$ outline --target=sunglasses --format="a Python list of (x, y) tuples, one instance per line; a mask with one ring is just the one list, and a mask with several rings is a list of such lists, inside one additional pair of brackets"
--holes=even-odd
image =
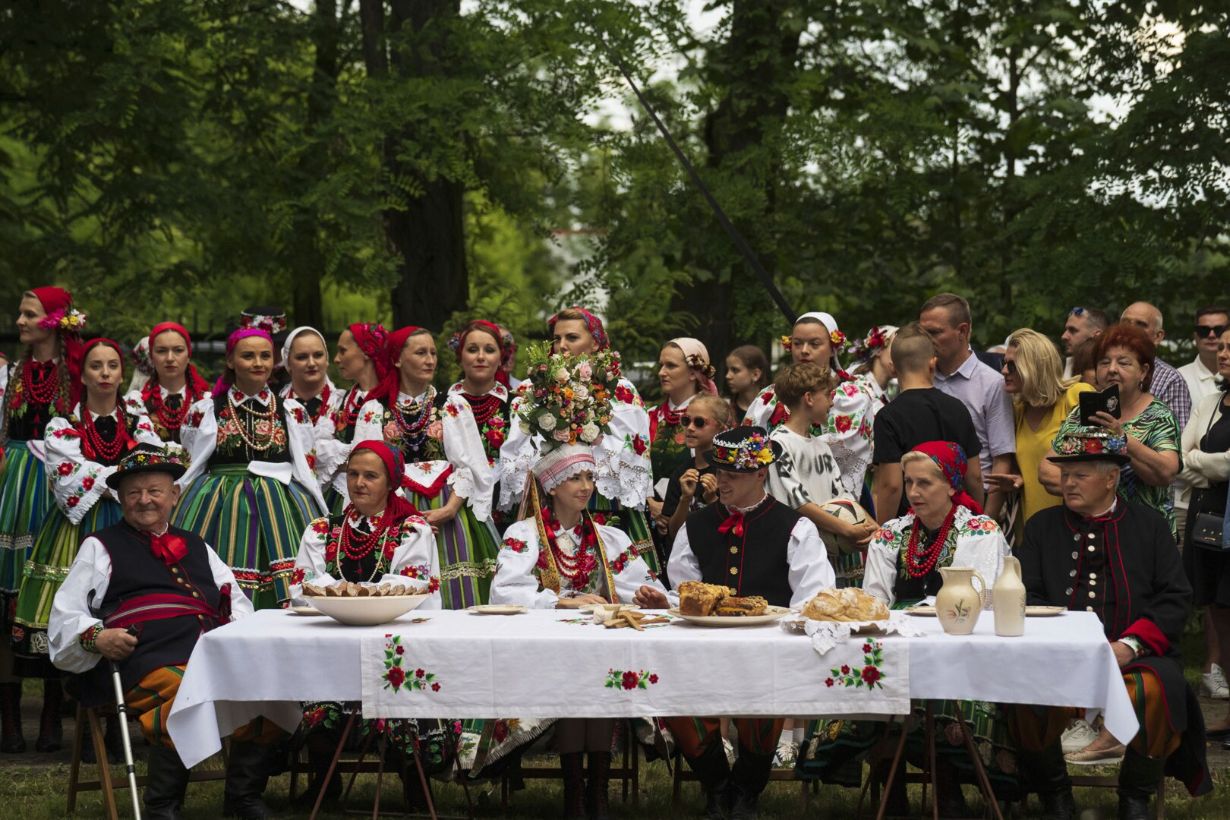
[(681, 416), (681, 422), (684, 427), (693, 427), (696, 429), (702, 429), (709, 424), (710, 420), (699, 416), (690, 416), (685, 414)]
[(1195, 328), (1196, 337), (1203, 338), (1212, 335), (1219, 338), (1230, 326), (1224, 324), (1207, 326), (1198, 324)]
[(1017, 364), (1013, 361), (1005, 360), (1002, 366), (1003, 371), (1011, 375), (1017, 375), (1018, 371)]

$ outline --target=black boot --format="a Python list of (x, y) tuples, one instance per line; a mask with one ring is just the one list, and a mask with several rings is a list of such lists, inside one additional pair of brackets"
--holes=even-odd
[(230, 749), (225, 779), (223, 813), (227, 817), (235, 817), (241, 820), (265, 820), (273, 816), (261, 798), (269, 778), (269, 756), (271, 747), (250, 742), (232, 741)]
[(1149, 809), (1149, 800), (1154, 794), (1163, 775), (1164, 759), (1153, 759), (1140, 754), (1129, 747), (1120, 768), (1119, 781), (1119, 820), (1148, 820), (1151, 816)]
[(63, 689), (61, 681), (57, 678), (48, 678), (43, 681), (44, 695), (40, 717), (39, 734), (35, 744), (35, 751), (45, 753), (59, 751), (62, 746), (62, 723)]
[(589, 820), (608, 820), (609, 814), (609, 782), (612, 757), (611, 752), (588, 752), (588, 775), (586, 789), (586, 806)]
[(183, 766), (178, 754), (175, 750), (159, 745), (150, 748), (148, 755), (148, 773), (143, 798), (144, 811), (143, 816), (149, 820), (179, 820), (189, 780), (189, 770)]
[(773, 752), (763, 753), (752, 753), (745, 747), (740, 749), (739, 756), (732, 769), (731, 778), (733, 801), (731, 812), (731, 820), (755, 820), (758, 816), (758, 800), (769, 780), (772, 768)]
[(26, 749), (26, 744), (22, 734), (21, 719), (21, 682), (0, 684), (0, 752), (12, 754), (23, 753)]
[(731, 769), (721, 741), (719, 737), (696, 758), (687, 758), (688, 763), (700, 782), (706, 800), (705, 815), (708, 820), (724, 820), (727, 816), (730, 798)]
[(1076, 808), (1066, 762), (1060, 744), (1056, 742), (1042, 751), (1030, 752), (1021, 749), (1017, 750), (1017, 762), (1029, 789), (1037, 793), (1042, 804), (1044, 820), (1071, 820), (1077, 816)]
[(326, 783), (326, 779), (333, 752), (325, 743), (323, 748), (317, 748), (310, 737), (307, 743), (310, 775), (308, 785), (303, 792), (296, 797), (295, 802), (296, 807), (309, 809), (314, 805), (322, 787), (324, 791), (324, 799), (322, 805), (336, 801), (341, 796), (342, 788), (340, 777), (336, 769)]
[(585, 816), (584, 773), (583, 753), (578, 752), (560, 754), (564, 785), (564, 817), (568, 820), (583, 820)]

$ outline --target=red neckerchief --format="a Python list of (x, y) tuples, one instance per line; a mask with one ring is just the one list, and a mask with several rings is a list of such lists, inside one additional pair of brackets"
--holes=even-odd
[(188, 546), (186, 540), (180, 536), (172, 534), (169, 530), (161, 535), (149, 534), (151, 552), (168, 566), (178, 563), (185, 557), (188, 551)]
[(727, 507), (728, 516), (718, 528), (719, 532), (723, 534), (733, 533), (736, 537), (741, 538), (745, 536), (745, 515), (758, 511), (770, 497), (767, 495), (750, 508), (744, 511)]

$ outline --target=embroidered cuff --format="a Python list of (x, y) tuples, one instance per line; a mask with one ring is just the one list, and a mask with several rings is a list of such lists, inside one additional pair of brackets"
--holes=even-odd
[(88, 652), (97, 654), (96, 641), (104, 626), (99, 622), (86, 630), (79, 636), (79, 642), (81, 647)]

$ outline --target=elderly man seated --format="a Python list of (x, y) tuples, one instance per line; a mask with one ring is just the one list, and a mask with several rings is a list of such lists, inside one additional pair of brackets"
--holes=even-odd
[[(112, 701), (113, 691), (105, 659), (118, 664), (128, 709), (137, 715), (150, 746), (144, 804), (147, 818), (178, 818), (189, 776), (164, 729), (189, 657), (200, 634), (253, 611), (230, 570), (203, 540), (190, 532), (169, 528), (169, 518), (180, 493), (174, 481), (187, 469), (180, 453), (142, 444), (124, 456), (106, 484), (118, 495), (124, 521), (86, 537), (54, 601), (49, 627), (51, 661), (60, 669), (82, 675), (82, 701), (88, 705)], [(275, 727), (260, 738), (256, 723), (239, 729), (233, 737), (226, 775), (224, 814), (244, 818), (264, 818), (269, 814), (260, 797), (267, 781), (265, 761), (267, 745), (284, 734)]]
[[(1183, 675), (1178, 646), (1190, 608), (1191, 590), (1167, 522), (1153, 509), (1116, 497), (1122, 469), (1128, 462), (1126, 440), (1108, 436), (1104, 430), (1081, 428), (1063, 439), (1051, 460), (1059, 464), (1064, 505), (1039, 512), (1026, 524), (1023, 544), (1017, 551), (1030, 604), (1060, 606), (1098, 614), (1141, 722), (1139, 733), (1128, 741), (1119, 775), (1119, 817), (1132, 819), (1149, 817), (1149, 800), (1165, 772), (1183, 780), (1193, 796), (1212, 789), (1205, 757), (1204, 726), (1199, 706)], [(1013, 709), (1012, 722), (1021, 770), (1041, 798), (1047, 818), (1070, 818), (1077, 814), (1059, 736), (1072, 710), (1021, 706)]]

